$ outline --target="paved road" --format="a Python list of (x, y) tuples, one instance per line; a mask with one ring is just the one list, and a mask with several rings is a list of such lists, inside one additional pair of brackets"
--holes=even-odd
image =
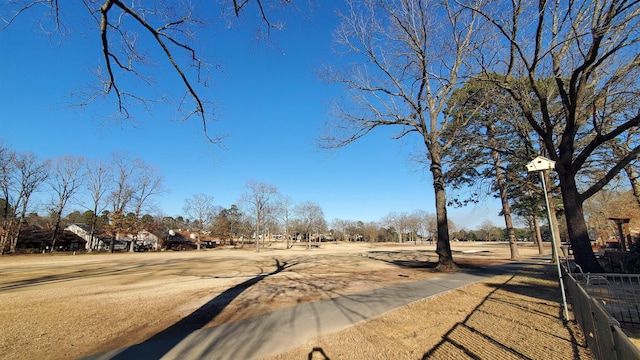
[(304, 343), (317, 336), (336, 332), (358, 323), (369, 320), (413, 302), (459, 288), (499, 274), (511, 273), (531, 263), (538, 263), (543, 260), (531, 260), (477, 270), (447, 274), (437, 278), (406, 283), (346, 296), (304, 304), (284, 309), (257, 317), (194, 331), (189, 334), (171, 335), (164, 337), (155, 337), (142, 343), (126, 348), (118, 349), (86, 358), (93, 360), (116, 359), (249, 359), (277, 354)]

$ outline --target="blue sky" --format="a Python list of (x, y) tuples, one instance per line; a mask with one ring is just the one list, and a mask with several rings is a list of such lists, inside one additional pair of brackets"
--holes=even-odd
[[(376, 221), (391, 212), (409, 212), (420, 209), (435, 213), (430, 173), (409, 160), (409, 155), (420, 147), (419, 139), (390, 140), (392, 129), (375, 132), (345, 148), (329, 153), (317, 148), (317, 139), (327, 118), (329, 101), (343, 95), (341, 88), (328, 85), (319, 80), (315, 72), (322, 64), (337, 60), (331, 49), (331, 33), (337, 24), (332, 1), (316, 4), (306, 19), (291, 17), (286, 19), (286, 30), (275, 34), (279, 47), (253, 41), (253, 26), (249, 20), (230, 29), (221, 26), (200, 33), (202, 55), (218, 64), (222, 71), (212, 73), (212, 86), (206, 90), (206, 97), (215, 100), (217, 121), (209, 125), (212, 134), (227, 134), (223, 149), (207, 143), (197, 117), (185, 122), (174, 121), (175, 113), (159, 107), (150, 113), (136, 109), (134, 123), (113, 122), (103, 116), (113, 111), (107, 103), (99, 103), (83, 111), (66, 107), (73, 99), (68, 95), (93, 80), (89, 70), (101, 60), (100, 46), (95, 29), (76, 24), (65, 38), (50, 38), (38, 32), (33, 19), (38, 12), (29, 13), (0, 34), (0, 141), (16, 151), (32, 151), (40, 157), (49, 158), (70, 154), (90, 158), (107, 158), (115, 151), (126, 151), (159, 168), (169, 191), (156, 201), (163, 214), (173, 216), (181, 215), (185, 199), (199, 192), (214, 196), (216, 204), (225, 207), (238, 202), (248, 179), (276, 185), (282, 194), (289, 196), (296, 202), (313, 201), (322, 206), (327, 222), (336, 218), (367, 221)], [(489, 201), (461, 209), (449, 208), (449, 216), (460, 227), (473, 229), (487, 219), (502, 227), (496, 202)], [(153, 71), (158, 81), (159, 92), (181, 86), (170, 69), (159, 60)]]

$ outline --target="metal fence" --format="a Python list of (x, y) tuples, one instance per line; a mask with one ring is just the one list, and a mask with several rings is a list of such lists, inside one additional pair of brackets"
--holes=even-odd
[(636, 274), (588, 274), (578, 273), (572, 275), (588, 294), (598, 300), (598, 301), (611, 316), (626, 327), (640, 328), (640, 275)]
[(620, 326), (623, 318), (625, 324), (634, 325), (640, 325), (640, 317), (638, 311), (638, 301), (640, 293), (640, 276), (635, 275), (607, 274), (573, 274), (565, 272), (564, 281), (573, 309), (574, 316), (582, 328), (589, 346), (593, 353), (595, 359), (614, 360), (640, 359), (640, 351), (629, 339)]

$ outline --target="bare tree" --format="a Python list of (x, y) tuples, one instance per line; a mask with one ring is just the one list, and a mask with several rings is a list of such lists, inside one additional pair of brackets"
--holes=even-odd
[(54, 222), (55, 223), (51, 241), (52, 251), (55, 251), (55, 246), (59, 236), (60, 226), (63, 211), (71, 198), (76, 194), (83, 184), (84, 178), (84, 174), (83, 169), (86, 162), (85, 158), (69, 155), (58, 158), (54, 161), (50, 175), (48, 178), (48, 182), (56, 197), (52, 201), (53, 208)]
[(86, 189), (91, 200), (91, 209), (92, 214), (90, 226), (90, 241), (87, 245), (87, 250), (90, 252), (98, 246), (96, 237), (98, 216), (108, 207), (106, 197), (113, 182), (112, 164), (101, 160), (89, 160), (86, 165)]
[(0, 214), (2, 217), (2, 231), (0, 234), (0, 255), (4, 253), (6, 245), (9, 243), (9, 230), (11, 222), (14, 221), (15, 215), (15, 208), (13, 208), (13, 203), (11, 199), (13, 193), (15, 178), (14, 179), (15, 165), (15, 159), (16, 153), (12, 150), (0, 143), (0, 184), (2, 207), (0, 210)]
[[(341, 240), (345, 240), (346, 234), (347, 236), (347, 230), (348, 228), (353, 226), (354, 222), (355, 221), (341, 219), (335, 218), (337, 219), (332, 220), (332, 225), (333, 229), (337, 232), (340, 237)], [(346, 240), (349, 240), (348, 237)]]
[(479, 51), (491, 52), (492, 56), (481, 58), (488, 79), (508, 92), (529, 124), (542, 140), (547, 157), (556, 162), (555, 168), (562, 193), (568, 232), (577, 262), (585, 271), (596, 272), (603, 271), (593, 253), (583, 211), (583, 202), (599, 191), (640, 154), (640, 139), (636, 136), (628, 148), (615, 157), (596, 178), (584, 174), (592, 169), (591, 165), (611, 148), (610, 144), (626, 138), (640, 126), (640, 111), (638, 107), (640, 58), (637, 48), (640, 41), (640, 3), (635, 1), (613, 0), (586, 2), (563, 0), (533, 2), (519, 0), (490, 2), (480, 1), (469, 2), (468, 7), (485, 19), (495, 32), (492, 48), (479, 48)]
[(438, 232), (438, 228), (437, 217), (435, 214), (427, 214), (427, 216), (425, 220), (426, 222), (427, 229), (429, 236), (430, 242), (437, 241)]
[(258, 182), (252, 179), (252, 180), (247, 181), (245, 187), (250, 191), (242, 195), (242, 201), (250, 207), (255, 217), (255, 233), (256, 251), (259, 252), (260, 248), (259, 240), (261, 235), (261, 230), (269, 213), (273, 210), (274, 203), (279, 195), (277, 187), (269, 184)]
[(416, 219), (418, 227), (418, 233), (422, 239), (430, 239), (437, 231), (437, 224), (435, 214), (431, 214), (424, 210), (415, 210), (412, 214)]
[(196, 223), (198, 233), (197, 244), (197, 249), (201, 250), (201, 239), (204, 228), (210, 226), (215, 216), (215, 212), (217, 208), (214, 204), (214, 197), (203, 193), (199, 193), (192, 196), (191, 198), (185, 199), (185, 205), (183, 209), (186, 215)]
[(398, 242), (402, 242), (402, 231), (404, 231), (400, 228), (403, 224), (400, 224), (399, 215), (395, 212), (391, 212), (382, 218), (381, 222), (385, 224), (389, 229), (393, 229), (394, 239), (395, 240), (396, 238)]
[(617, 190), (617, 187), (610, 187), (601, 191), (586, 201), (584, 205), (584, 208), (590, 230), (595, 237), (598, 245), (605, 245), (605, 241), (611, 236), (618, 236), (618, 230), (617, 225), (609, 218), (630, 218), (629, 228), (637, 228), (640, 223), (640, 208), (635, 201), (635, 197), (633, 190), (629, 191), (625, 189)]
[(298, 218), (300, 220), (307, 238), (308, 249), (311, 249), (312, 245), (311, 239), (314, 232), (316, 233), (316, 237), (319, 241), (319, 233), (326, 224), (323, 211), (321, 207), (317, 203), (309, 201), (305, 201), (295, 205), (294, 211)]
[(276, 209), (277, 215), (280, 220), (284, 226), (285, 237), (286, 241), (286, 248), (289, 249), (290, 247), (290, 232), (291, 223), (293, 219), (293, 200), (288, 196), (282, 196), (276, 205)]
[[(640, 175), (637, 170), (640, 159), (635, 161), (631, 162), (624, 167), (624, 171), (630, 184), (631, 189), (637, 205), (640, 207)], [(640, 136), (640, 128), (636, 128), (635, 132), (629, 132), (626, 137), (621, 139), (620, 143), (614, 143), (612, 149), (614, 156), (618, 158), (631, 151), (631, 145), (633, 147), (634, 139)]]
[(379, 226), (377, 222), (372, 221), (370, 222), (364, 223), (363, 230), (363, 235), (366, 241), (371, 243), (371, 245), (377, 241), (377, 237), (379, 232)]
[(131, 252), (135, 251), (135, 246), (137, 237), (141, 230), (149, 230), (143, 228), (142, 217), (142, 212), (148, 210), (152, 207), (151, 201), (154, 197), (159, 195), (166, 191), (163, 185), (163, 177), (157, 168), (151, 165), (146, 163), (140, 159), (136, 159), (134, 165), (136, 169), (132, 183), (134, 186), (134, 191), (132, 195), (132, 206), (135, 217), (135, 222), (133, 228), (133, 239), (129, 250)]
[[(406, 224), (408, 231), (408, 240), (417, 244), (417, 237), (420, 231), (421, 227), (421, 219), (419, 215), (415, 211), (406, 215)], [(449, 221), (449, 227), (451, 233), (452, 227), (451, 221)]]
[(128, 232), (131, 230), (131, 226), (130, 219), (126, 218), (126, 213), (134, 196), (135, 190), (133, 182), (136, 169), (133, 161), (130, 160), (127, 155), (123, 154), (115, 153), (112, 158), (114, 175), (114, 186), (108, 197), (111, 207), (111, 211), (109, 215), (110, 221), (109, 227), (112, 237), (110, 243), (109, 251), (113, 253), (115, 243), (119, 233)]
[(336, 43), (349, 58), (348, 64), (354, 64), (354, 60), (361, 60), (343, 72), (334, 68), (327, 68), (324, 75), (328, 81), (343, 84), (351, 96), (351, 102), (337, 108), (337, 122), (331, 125), (322, 140), (325, 147), (340, 147), (351, 143), (381, 126), (393, 126), (400, 131), (393, 138), (398, 139), (410, 134), (418, 134), (426, 148), (433, 180), (438, 226), (437, 252), (439, 257), (437, 268), (443, 270), (455, 268), (449, 241), (448, 223), (442, 158), (444, 149), (448, 146), (448, 139), (443, 137), (443, 130), (452, 126), (462, 126), (456, 121), (451, 121), (443, 114), (447, 111), (446, 102), (454, 90), (473, 71), (468, 66), (469, 57), (477, 46), (478, 31), (476, 13), (463, 11), (455, 2), (445, 1), (398, 0), (391, 1), (368, 0), (359, 2), (349, 1), (347, 14), (340, 14), (341, 24), (335, 33)]
[(384, 217), (383, 222), (384, 222), (395, 229), (397, 233), (397, 239), (399, 243), (403, 243), (405, 240), (412, 240), (408, 238), (410, 230), (412, 230), (417, 223), (412, 224), (412, 217), (409, 213), (405, 212), (392, 212)]
[(5, 230), (9, 243), (9, 252), (14, 254), (21, 228), (25, 220), (29, 206), (29, 202), (33, 194), (46, 180), (49, 175), (49, 161), (45, 161), (38, 159), (32, 152), (15, 153), (13, 167), (8, 168), (13, 171), (7, 175), (11, 178), (8, 182), (8, 195), (6, 200), (9, 202), (9, 207), (13, 209), (15, 215), (10, 217)]
[(500, 240), (503, 236), (502, 237), (502, 232), (500, 228), (495, 226), (491, 220), (485, 220), (481, 225), (479, 232), (482, 236), (482, 240), (489, 241), (496, 241)]

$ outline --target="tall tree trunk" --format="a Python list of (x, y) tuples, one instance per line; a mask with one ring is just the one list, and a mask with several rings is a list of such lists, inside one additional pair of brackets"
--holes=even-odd
[(5, 250), (7, 246), (11, 247), (11, 244), (13, 240), (13, 235), (15, 231), (16, 218), (12, 218), (5, 222), (3, 230), (2, 231), (0, 239), (0, 247), (1, 245), (0, 252), (1, 254), (10, 253), (10, 250), (6, 251)]
[(541, 230), (536, 216), (532, 216), (531, 218), (532, 232), (532, 236), (538, 248), (539, 255), (544, 255), (544, 246), (541, 234)]
[(15, 230), (12, 235), (10, 242), (10, 246), (9, 253), (15, 253), (17, 245), (17, 242), (19, 238), (22, 226), (24, 223), (24, 217), (21, 217), (18, 221)]
[(7, 230), (6, 225), (4, 228), (0, 229), (0, 255), (4, 254), (5, 250), (6, 243), (7, 239)]
[(11, 240), (10, 247), (10, 253), (15, 253), (17, 242), (18, 241), (22, 226), (24, 224), (27, 211), (27, 204), (26, 200), (25, 200), (22, 206), (22, 208), (18, 222), (13, 235), (14, 235)]
[(286, 225), (285, 235), (286, 243), (286, 249), (289, 249), (290, 248), (289, 244), (290, 242), (288, 230), (288, 225)]
[[(510, 206), (508, 200), (508, 196), (504, 176), (501, 167), (500, 155), (499, 155), (498, 151), (492, 150), (492, 156), (494, 163), (494, 167), (496, 179), (496, 185), (499, 191), (499, 195), (501, 200), (503, 216), (504, 217), (507, 234), (507, 238), (510, 250), (511, 260), (515, 260), (520, 258), (513, 225)], [(493, 135), (493, 128), (492, 124), (487, 124), (487, 133), (495, 143), (495, 138)]]
[(565, 212), (567, 228), (573, 251), (576, 263), (586, 272), (597, 273), (605, 271), (598, 262), (592, 249), (583, 210), (583, 203), (576, 186), (574, 176), (559, 172), (558, 175), (566, 177), (560, 181)]
[(439, 159), (439, 154), (434, 154), (432, 149), (432, 163), (430, 167), (434, 180), (433, 185), (434, 186), (436, 210), (437, 228), (437, 241), (436, 252), (439, 257), (438, 264), (436, 267), (437, 270), (446, 271), (450, 271), (456, 268), (451, 251), (448, 227), (448, 222), (446, 204), (446, 197), (444, 185), (444, 177)]
[(259, 238), (260, 224), (260, 215), (257, 216), (256, 229), (255, 240), (256, 252), (259, 252), (260, 250)]
[(502, 199), (503, 204), (503, 208), (505, 224), (507, 230), (508, 242), (510, 250), (511, 260), (516, 260), (520, 258), (518, 247), (516, 240), (515, 232), (512, 219), (510, 207), (506, 198)]
[(0, 229), (0, 255), (4, 254), (6, 245), (9, 238), (9, 225), (13, 216), (9, 217), (10, 216), (9, 211), (10, 207), (9, 204), (8, 189), (3, 189), (4, 198), (2, 212), (0, 215), (2, 215), (2, 229)]
[(52, 236), (52, 252), (55, 252), (55, 246), (57, 241), (59, 237), (60, 226), (61, 218), (61, 214), (62, 212), (60, 208), (56, 213), (56, 222)]
[(90, 233), (90, 238), (89, 242), (86, 247), (87, 247), (87, 252), (92, 252), (96, 244), (95, 234), (97, 219), (95, 212), (92, 221)]
[(109, 251), (110, 253), (114, 253), (115, 248), (115, 244), (117, 235), (117, 232), (115, 231), (113, 232), (112, 233), (112, 237), (109, 246)]
[(97, 202), (94, 206), (92, 217), (91, 227), (90, 234), (90, 244), (88, 244), (89, 248), (87, 250), (88, 252), (92, 252), (97, 246), (98, 245), (97, 240), (95, 237), (96, 230), (98, 217), (97, 210), (98, 212), (98, 207)]

